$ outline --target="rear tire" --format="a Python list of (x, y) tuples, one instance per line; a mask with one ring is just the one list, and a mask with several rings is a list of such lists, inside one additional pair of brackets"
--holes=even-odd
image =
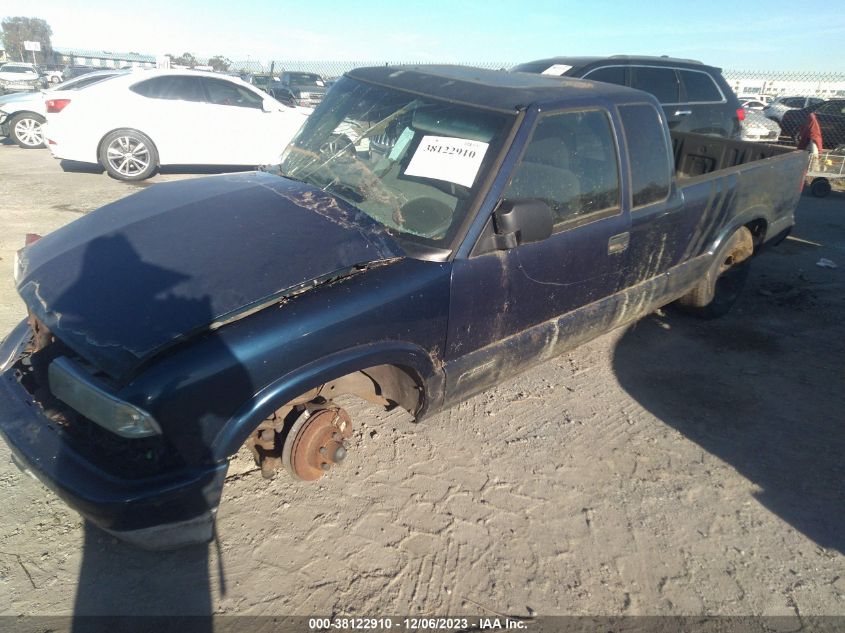
[(721, 317), (727, 314), (737, 299), (746, 281), (750, 268), (750, 258), (753, 253), (754, 244), (752, 235), (748, 228), (742, 227), (733, 234), (718, 251), (713, 263), (701, 281), (677, 302), (684, 311), (699, 318), (709, 319)]
[(125, 181), (139, 181), (150, 177), (158, 167), (158, 158), (157, 151), (151, 139), (137, 130), (124, 129), (114, 131), (105, 136), (101, 143), (98, 157), (101, 164), (113, 178)]
[(42, 127), (45, 121), (43, 116), (33, 113), (22, 113), (12, 118), (9, 124), (10, 136), (15, 143), (20, 147), (24, 149), (33, 149), (45, 147)]

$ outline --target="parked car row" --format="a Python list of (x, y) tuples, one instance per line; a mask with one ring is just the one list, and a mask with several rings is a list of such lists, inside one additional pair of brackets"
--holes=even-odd
[(33, 64), (22, 62), (8, 62), (0, 66), (0, 96), (6, 93), (34, 91), (44, 88), (51, 88), (61, 83), (80, 76), (105, 70), (126, 70), (130, 67), (115, 69), (104, 69), (92, 66), (82, 65), (51, 65), (37, 66)]
[(24, 91), (33, 91), (43, 86), (41, 76), (32, 64), (16, 63), (12, 62), (0, 65), (0, 94)]
[[(247, 82), (233, 75), (190, 70), (95, 71), (89, 67), (70, 67), (63, 69), (65, 79), (79, 73), (88, 73), (55, 86), (52, 90), (0, 98), (0, 133), (9, 136), (21, 147), (36, 148), (47, 144), (56, 158), (101, 164), (114, 178), (139, 181), (152, 175), (159, 166), (172, 164), (253, 165), (273, 162), (313, 109), (324, 99), (330, 83), (316, 73), (294, 72), (246, 75)], [(718, 69), (693, 60), (658, 57), (613, 56), (609, 57), (557, 57), (528, 62), (515, 67), (510, 71), (578, 78), (636, 88), (654, 95), (660, 103), (671, 131), (699, 133), (752, 141), (776, 142), (783, 132), (794, 138), (807, 114), (807, 108), (795, 109), (796, 105), (820, 106), (821, 99), (786, 97), (767, 102), (767, 95), (737, 98)], [(389, 152), (395, 139), (387, 131), (361, 146), (355, 139), (358, 132), (352, 129), (331, 143), (361, 151), (382, 147)], [(843, 113), (832, 105), (817, 112), (825, 117), (823, 128), (832, 138)], [(7, 64), (15, 74), (39, 77), (30, 64)], [(781, 117), (793, 110), (782, 125), (773, 121), (773, 112)]]

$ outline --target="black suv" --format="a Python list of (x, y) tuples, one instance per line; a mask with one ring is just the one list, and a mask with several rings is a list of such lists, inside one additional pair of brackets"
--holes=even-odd
[(303, 72), (283, 72), (278, 83), (273, 81), (268, 90), (273, 97), (285, 104), (312, 107), (317, 106), (322, 100), (326, 93), (328, 88), (324, 79), (319, 74)]
[(745, 114), (737, 98), (723, 77), (720, 69), (692, 60), (663, 57), (620, 56), (606, 57), (558, 57), (533, 61), (515, 66), (512, 71), (581, 78), (632, 87), (653, 94), (663, 106), (669, 127), (674, 131), (707, 134), (739, 139), (741, 130), (740, 121), (744, 119)]

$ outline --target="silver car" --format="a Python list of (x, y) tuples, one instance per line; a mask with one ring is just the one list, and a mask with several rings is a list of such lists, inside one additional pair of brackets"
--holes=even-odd
[(781, 130), (778, 123), (764, 116), (760, 111), (754, 110), (746, 110), (745, 118), (741, 123), (741, 140), (771, 143), (776, 142), (780, 136)]
[(775, 121), (780, 122), (785, 112), (794, 109), (799, 109), (820, 103), (825, 100), (817, 97), (795, 96), (784, 96), (777, 98), (764, 108), (762, 112), (767, 117)]

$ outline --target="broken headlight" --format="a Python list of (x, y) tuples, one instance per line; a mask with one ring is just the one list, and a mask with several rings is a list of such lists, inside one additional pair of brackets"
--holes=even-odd
[(66, 357), (59, 357), (51, 362), (48, 369), (49, 388), (53, 395), (79, 413), (109, 431), (126, 438), (138, 438), (161, 434), (161, 428), (150, 414), (135, 406), (117, 398), (103, 387), (91, 376), (75, 363)]

